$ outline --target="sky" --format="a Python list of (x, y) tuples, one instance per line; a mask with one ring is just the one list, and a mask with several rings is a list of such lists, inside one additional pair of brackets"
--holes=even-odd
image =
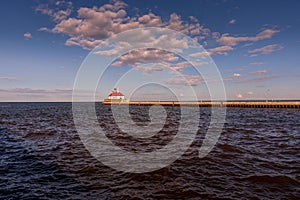
[[(76, 76), (81, 68), (89, 63), (89, 59), (96, 59), (97, 66), (102, 65), (101, 57), (115, 58), (114, 62), (105, 70), (105, 74), (101, 74), (99, 69), (92, 74), (99, 79), (96, 85), (96, 100), (103, 100), (116, 85), (127, 97), (139, 99), (167, 100), (173, 94), (166, 88), (173, 88), (176, 94), (186, 100), (191, 100), (189, 88), (194, 90), (199, 99), (210, 100), (208, 83), (215, 84), (224, 84), (227, 98), (231, 100), (257, 100), (300, 99), (300, 70), (299, 66), (300, 44), (300, 2), (296, 0), (281, 1), (255, 0), (248, 1), (222, 0), (213, 1), (205, 0), (193, 0), (189, 1), (175, 0), (160, 1), (156, 0), (94, 1), (79, 1), (29, 0), (24, 1), (14, 0), (6, 0), (1, 2), (0, 13), (1, 37), (0, 56), (0, 101), (4, 102), (17, 101), (71, 101)], [(179, 52), (186, 51), (189, 47), (185, 40), (172, 36), (156, 38), (149, 35), (149, 31), (144, 31), (115, 44), (108, 49), (106, 45), (108, 40), (133, 29), (149, 27), (166, 28), (186, 35), (203, 47), (206, 53), (200, 52), (192, 56), (202, 59), (203, 55), (209, 58), (208, 65), (201, 68), (217, 67), (222, 80), (216, 80), (211, 77), (206, 77), (196, 72), (188, 61), (175, 53), (151, 47), (154, 43), (167, 49), (172, 48)], [(135, 43), (142, 42), (146, 37), (148, 42), (146, 48), (133, 50), (121, 55), (122, 51)], [(160, 82), (164, 87), (157, 85), (140, 87), (142, 82)]]

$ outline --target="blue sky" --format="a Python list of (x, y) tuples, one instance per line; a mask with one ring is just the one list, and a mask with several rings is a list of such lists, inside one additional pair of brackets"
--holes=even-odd
[[(300, 51), (300, 2), (296, 0), (284, 1), (210, 1), (206, 0), (184, 1), (180, 0), (166, 1), (153, 0), (149, 1), (72, 1), (20, 1), (13, 0), (2, 2), (0, 9), (1, 38), (0, 87), (0, 101), (71, 101), (71, 94), (76, 74), (80, 66), (93, 47), (112, 36), (124, 31), (137, 27), (146, 27), (151, 26), (167, 28), (182, 32), (195, 39), (208, 51), (222, 75), (228, 99), (300, 99), (299, 85), (300, 81), (299, 55)], [(136, 69), (146, 76), (156, 76), (160, 71), (160, 67), (151, 65), (159, 56), (142, 63), (137, 61), (141, 58), (134, 57), (129, 53), (118, 66), (112, 66), (105, 76), (104, 80), (117, 80), (120, 74), (131, 68)], [(193, 87), (204, 88), (201, 77), (195, 75), (185, 66), (181, 71)], [(103, 84), (98, 86), (99, 99), (103, 99), (113, 86), (113, 82), (107, 85)], [(173, 67), (181, 61), (164, 60), (162, 64)], [(119, 87), (127, 96), (129, 93), (124, 85)], [(164, 54), (164, 58), (172, 59), (172, 55)], [(208, 99), (209, 97), (199, 96)]]

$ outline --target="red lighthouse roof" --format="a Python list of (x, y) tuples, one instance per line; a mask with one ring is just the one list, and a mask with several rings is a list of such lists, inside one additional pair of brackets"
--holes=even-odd
[(114, 88), (114, 91), (107, 96), (125, 96), (120, 92), (119, 92), (117, 88)]

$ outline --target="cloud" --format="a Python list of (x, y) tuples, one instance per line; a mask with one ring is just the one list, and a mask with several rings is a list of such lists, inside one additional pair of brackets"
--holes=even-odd
[(184, 75), (182, 76), (178, 76), (165, 80), (165, 83), (173, 85), (185, 85), (196, 86), (202, 83), (204, 83), (204, 80), (202, 76), (196, 75)]
[(47, 4), (41, 4), (35, 8), (35, 11), (51, 17), (53, 21), (58, 22), (68, 18), (71, 14), (73, 9), (73, 5), (72, 2), (58, 1)]
[(255, 53), (268, 54), (273, 52), (276, 51), (283, 49), (283, 46), (276, 44), (272, 44), (274, 45), (268, 45), (261, 48), (259, 48), (247, 51), (250, 53)]
[(48, 89), (28, 88), (21, 88), (1, 89), (0, 87), (0, 101), (7, 101), (12, 102), (14, 101), (23, 102), (48, 101), (46, 102), (53, 101), (65, 101), (70, 102), (72, 99), (72, 89)]
[(163, 34), (154, 36), (152, 31), (148, 30), (140, 30), (138, 34), (135, 32), (126, 33), (126, 41), (119, 41), (113, 44), (111, 48), (110, 49), (106, 49), (107, 45), (104, 41), (98, 41), (101, 43), (105, 50), (100, 50), (93, 53), (97, 55), (110, 56), (114, 57), (119, 56), (124, 52), (126, 52), (137, 46), (146, 46), (144, 47), (151, 46), (158, 46), (161, 48), (170, 49), (171, 47), (172, 51), (172, 52), (179, 53), (180, 53), (185, 49), (189, 48), (188, 41), (186, 38), (179, 38), (174, 32), (174, 35), (167, 35)]
[(233, 76), (236, 77), (241, 77), (242, 75), (238, 73), (234, 73)]
[(161, 71), (162, 71), (167, 67), (169, 67), (169, 64), (167, 63), (152, 63), (150, 64), (144, 65), (138, 64), (132, 67), (134, 68), (134, 69), (143, 71), (145, 75), (146, 74), (150, 74), (154, 72)]
[(166, 62), (172, 62), (178, 60), (178, 56), (177, 56), (173, 53), (168, 52), (163, 50), (155, 49), (138, 49), (140, 50), (135, 50), (131, 51), (128, 53), (119, 57), (117, 61), (112, 64), (112, 66), (131, 66), (142, 63), (147, 63)]
[(235, 24), (237, 22), (235, 21), (237, 20), (233, 19), (229, 21), (229, 24)]
[(50, 32), (52, 31), (48, 28), (46, 27), (42, 27), (37, 30), (40, 31)]
[(253, 65), (257, 66), (265, 64), (265, 62), (252, 62), (248, 64)]
[(182, 32), (186, 34), (198, 36), (208, 37), (210, 33), (210, 29), (201, 26), (196, 18), (192, 17), (190, 23), (183, 21), (179, 15), (175, 13), (172, 13), (169, 18), (164, 20), (160, 17), (151, 12), (140, 16), (129, 16), (126, 11), (127, 4), (121, 1), (115, 1), (97, 8), (95, 5), (93, 8), (82, 7), (77, 10), (77, 17), (69, 17), (73, 8), (71, 4), (63, 9), (61, 9), (59, 4), (58, 8), (51, 8), (47, 5), (41, 5), (36, 8), (37, 11), (52, 17), (52, 20), (57, 24), (50, 30), (54, 33), (66, 34), (69, 37), (66, 42), (66, 45), (73, 45), (80, 46), (86, 49), (92, 49), (103, 40), (114, 35), (127, 30), (144, 27), (163, 27)]
[(194, 22), (199, 22), (198, 19), (193, 16), (189, 16), (190, 20)]
[(244, 83), (259, 82), (269, 80), (277, 78), (281, 78), (281, 76), (278, 76), (275, 75), (271, 76), (265, 76), (249, 79), (247, 79), (242, 81), (236, 82), (239, 83)]
[(212, 34), (212, 38), (217, 39), (220, 37), (220, 33), (218, 32), (213, 32)]
[(249, 95), (253, 95), (255, 93), (251, 91), (249, 91), (245, 94)]
[(29, 39), (32, 38), (32, 34), (28, 32), (25, 32), (27, 33), (23, 33), (25, 34), (23, 35), (25, 39)]
[(15, 93), (21, 93), (38, 94), (54, 94), (63, 93), (63, 94), (67, 93), (71, 94), (73, 90), (71, 89), (41, 89), (25, 88), (14, 88), (12, 89), (0, 89), (0, 92)]
[(268, 71), (266, 70), (262, 70), (258, 71), (250, 72), (252, 74), (259, 75), (263, 75), (268, 73)]
[(236, 94), (236, 97), (240, 99), (244, 97), (243, 96), (242, 94)]
[(184, 61), (176, 63), (164, 62), (158, 62), (156, 61), (158, 60), (154, 61), (158, 63), (147, 63), (149, 64), (142, 63), (134, 64), (133, 67), (135, 69), (140, 70), (144, 72), (144, 74), (151, 74), (152, 72), (161, 71), (165, 70), (166, 69), (172, 70), (171, 73), (174, 71), (181, 72), (185, 67), (192, 66), (190, 62)]
[(19, 80), (15, 77), (0, 77), (0, 80), (5, 81), (16, 81)]
[(277, 30), (270, 29), (266, 29), (260, 32), (255, 36), (243, 36), (237, 37), (229, 36), (229, 34), (223, 34), (220, 38), (216, 40), (219, 44), (220, 43), (231, 46), (234, 46), (241, 42), (255, 42), (257, 41), (271, 38), (275, 33), (280, 32)]
[(214, 49), (209, 49), (208, 51), (210, 55), (217, 55), (215, 54), (222, 55), (227, 55), (227, 51), (230, 51), (234, 49), (230, 46), (219, 46), (221, 47), (212, 48)]
[(230, 46), (220, 46), (215, 48), (209, 49), (208, 48), (207, 52), (202, 52), (191, 54), (191, 56), (196, 57), (202, 57), (216, 55), (228, 55), (227, 51), (235, 50)]
[(190, 63), (186, 61), (182, 61), (184, 62), (180, 62), (175, 64), (171, 64), (169, 67), (173, 70), (178, 71), (182, 71), (185, 67), (192, 66), (191, 63)]

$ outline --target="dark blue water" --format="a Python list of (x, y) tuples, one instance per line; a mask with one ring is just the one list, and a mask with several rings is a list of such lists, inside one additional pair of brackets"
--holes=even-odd
[[(130, 199), (300, 199), (300, 110), (240, 108), (228, 108), (225, 126), (219, 141), (211, 153), (203, 159), (198, 158), (198, 151), (210, 119), (210, 108), (201, 108), (200, 115), (201, 121), (196, 139), (186, 153), (178, 160), (169, 166), (156, 171), (143, 174), (139, 174), (120, 172), (103, 165), (89, 154), (83, 145), (76, 131), (72, 118), (72, 108), (71, 103), (0, 103), (0, 199)], [(111, 117), (109, 106), (96, 105), (100, 124), (106, 131), (111, 140), (129, 150), (133, 148), (141, 150), (144, 141), (136, 141), (132, 142), (130, 137), (123, 137), (119, 132)], [(179, 113), (177, 108), (167, 107), (168, 119), (163, 131), (151, 140), (152, 148), (156, 148), (169, 142), (176, 128)], [(132, 118), (138, 123), (148, 121), (147, 107), (131, 107)]]

